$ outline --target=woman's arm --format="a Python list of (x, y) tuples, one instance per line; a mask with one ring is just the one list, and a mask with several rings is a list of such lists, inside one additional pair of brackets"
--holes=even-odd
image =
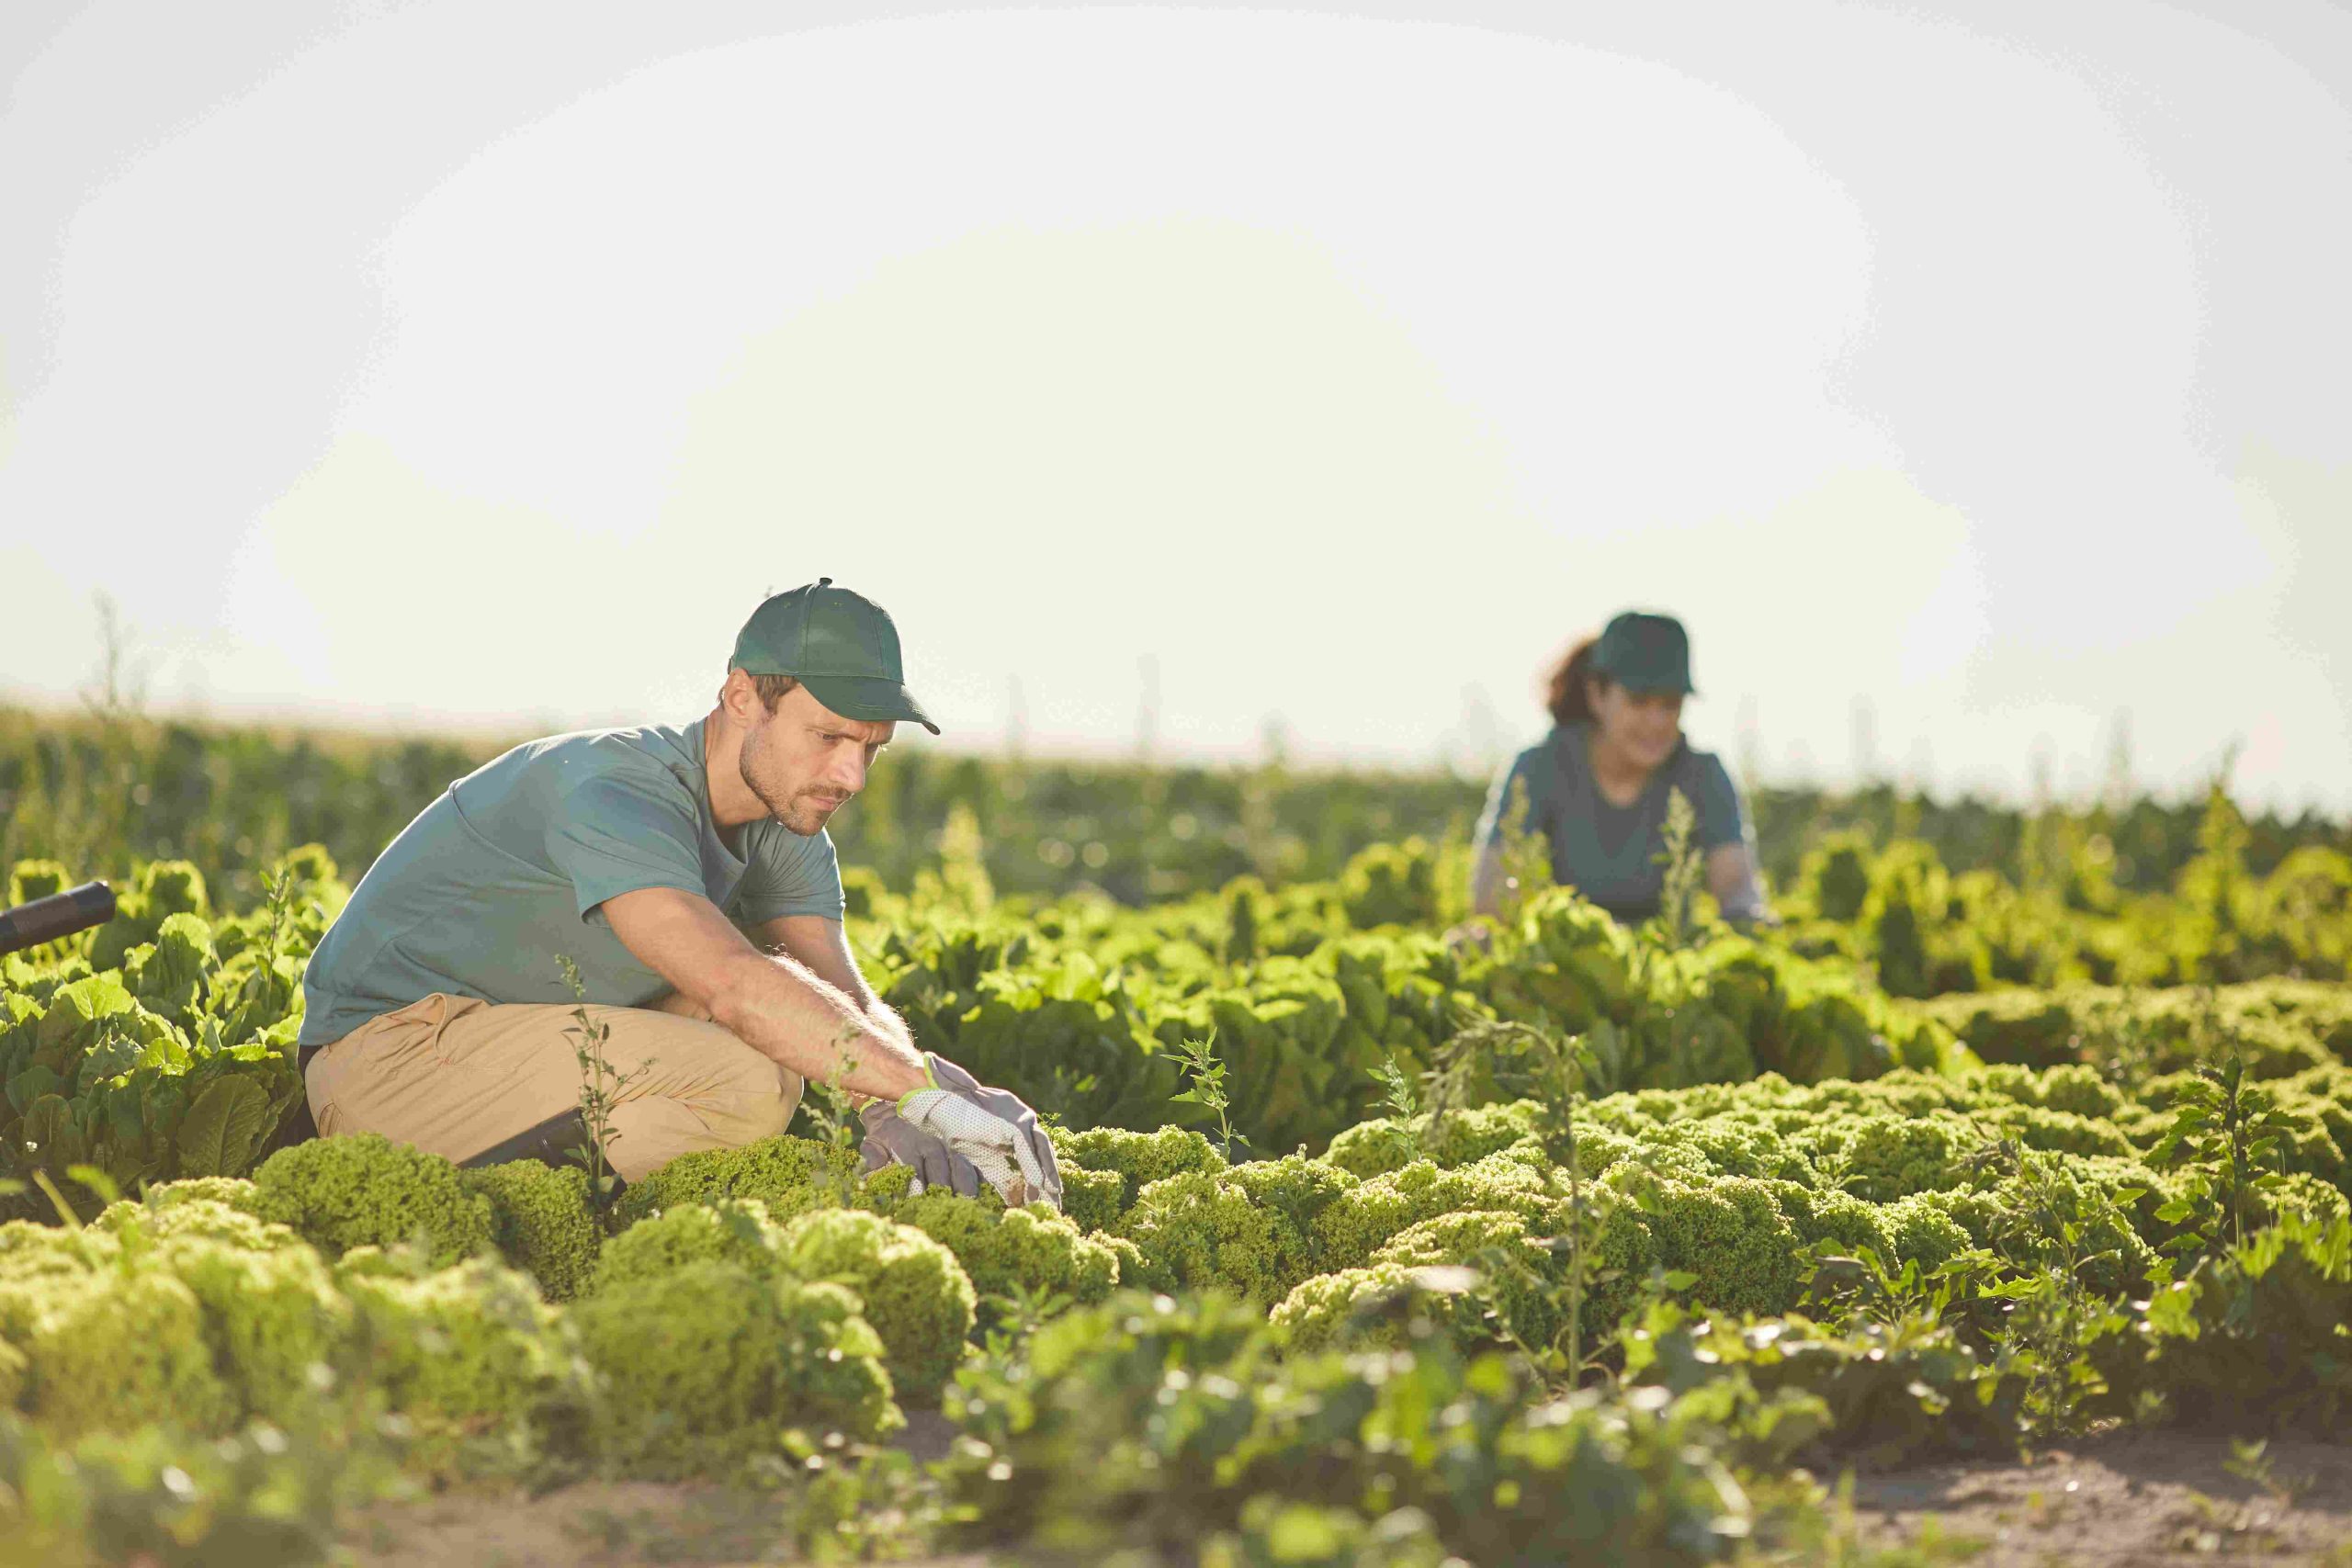
[(1705, 866), (1708, 886), (1726, 920), (1736, 925), (1772, 921), (1772, 915), (1765, 900), (1752, 847), (1745, 840), (1717, 845), (1706, 853)]
[(1498, 915), (1507, 874), (1502, 856), (1507, 829), (1521, 833), (1537, 833), (1538, 806), (1534, 798), (1532, 761), (1537, 754), (1533, 750), (1522, 753), (1498, 773), (1474, 832), (1475, 855), (1471, 875), (1470, 902), (1473, 914), (1491, 918)]
[(1725, 919), (1737, 927), (1774, 920), (1765, 898), (1752, 832), (1736, 786), (1718, 758), (1705, 755), (1699, 778), (1699, 807), (1706, 835), (1705, 871), (1708, 887)]
[(1490, 836), (1477, 849), (1471, 874), (1470, 904), (1473, 914), (1492, 918), (1499, 914), (1503, 877), (1502, 860), (1499, 844)]

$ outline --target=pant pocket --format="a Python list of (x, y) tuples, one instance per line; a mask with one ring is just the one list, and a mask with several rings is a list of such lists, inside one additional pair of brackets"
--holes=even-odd
[(356, 1043), (362, 1043), (370, 1060), (388, 1071), (425, 1065), (446, 1066), (451, 1057), (447, 1031), (453, 1022), (487, 1005), (477, 998), (458, 998), (434, 992), (394, 1011), (380, 1016), (350, 1037)]
[(322, 1135), (332, 1135), (340, 1122), (339, 1108), (348, 1105), (362, 1111), (383, 1094), (390, 1080), (447, 1066), (444, 1039), (450, 1021), (487, 1004), (478, 1000), (435, 993), (371, 1020), (321, 1050), (305, 1073), (305, 1089), (314, 1122)]

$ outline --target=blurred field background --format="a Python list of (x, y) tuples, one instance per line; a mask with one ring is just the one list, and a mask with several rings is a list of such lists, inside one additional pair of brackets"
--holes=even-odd
[[(1128, 905), (1193, 896), (1248, 874), (1271, 884), (1331, 878), (1367, 846), (1418, 837), (1435, 848), (1465, 847), (1489, 781), (1452, 773), (980, 757), (897, 747), (831, 829), (844, 865), (865, 868), (891, 887), (938, 863), (954, 807), (969, 809), (988, 874), (1000, 894), (1055, 896), (1092, 888)], [(506, 741), (228, 724), (0, 706), (0, 864), (39, 853), (91, 876), (124, 875), (137, 860), (187, 858), (216, 871), (233, 902), (249, 901), (253, 872), (297, 845), (322, 843), (355, 883), (388, 841), (449, 783), (527, 734)], [(1748, 787), (1764, 872), (1776, 888), (1792, 886), (1808, 852), (1835, 834), (1922, 840), (1950, 872), (1995, 871), (2016, 882), (2033, 878), (2025, 860), (2063, 843), (2099, 863), (2121, 893), (2163, 891), (2197, 853), (2206, 798), (2143, 795), (2040, 806), (1913, 793), (1889, 782), (1849, 790), (1767, 784)], [(2246, 816), (2244, 863), (2258, 876), (2307, 845), (2352, 852), (2352, 823), (2311, 811)]]

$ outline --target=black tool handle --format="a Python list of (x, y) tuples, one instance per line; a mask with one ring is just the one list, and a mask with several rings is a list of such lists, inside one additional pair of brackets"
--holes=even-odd
[(104, 923), (113, 918), (118, 904), (112, 889), (104, 881), (93, 881), (0, 911), (0, 954), (38, 945)]

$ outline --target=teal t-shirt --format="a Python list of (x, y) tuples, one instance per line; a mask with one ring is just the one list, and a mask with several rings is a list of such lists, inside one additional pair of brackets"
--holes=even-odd
[(368, 870), (312, 956), (306, 973), (301, 1044), (332, 1043), (363, 1022), (436, 992), (503, 1003), (569, 1002), (557, 955), (577, 963), (589, 1002), (640, 1006), (669, 989), (610, 932), (603, 901), (638, 888), (670, 887), (704, 895), (743, 928), (793, 914), (841, 919), (844, 904), (835, 852), (825, 832), (804, 838), (766, 818), (721, 834), (709, 804), (700, 722), (680, 728), (660, 726), (581, 732), (536, 740), (512, 750), (456, 782), (406, 827)]
[(1657, 914), (1664, 894), (1664, 868), (1655, 858), (1664, 851), (1664, 826), (1671, 789), (1680, 788), (1697, 815), (1696, 840), (1702, 851), (1745, 840), (1746, 826), (1737, 790), (1718, 757), (1681, 744), (1654, 773), (1632, 805), (1619, 807), (1605, 798), (1593, 777), (1588, 750), (1589, 725), (1556, 727), (1543, 742), (1522, 752), (1497, 777), (1475, 836), (1481, 853), (1496, 840), (1515, 784), (1524, 784), (1528, 807), (1523, 830), (1547, 837), (1555, 881), (1576, 889), (1622, 920), (1637, 921)]

